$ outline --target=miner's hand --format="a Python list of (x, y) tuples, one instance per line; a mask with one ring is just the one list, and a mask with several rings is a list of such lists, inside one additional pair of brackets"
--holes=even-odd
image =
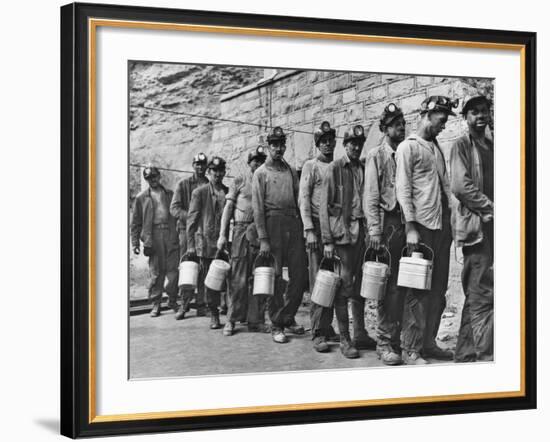
[(382, 242), (382, 235), (378, 234), (379, 235), (371, 235), (370, 238), (369, 246), (375, 250), (379, 250), (381, 246)]
[(260, 242), (260, 248), (259, 255), (264, 258), (266, 258), (270, 256), (271, 252), (271, 250), (269, 242), (267, 239), (261, 239)]
[(325, 244), (324, 249), (324, 257), (328, 259), (333, 259), (334, 255), (334, 245), (332, 244)]
[(414, 223), (408, 223), (410, 222), (406, 223), (406, 231), (407, 229), (406, 236), (407, 246), (410, 252), (417, 250), (419, 244), (421, 239), (419, 234)]
[(310, 250), (316, 250), (318, 247), (317, 238), (314, 231), (309, 229), (306, 233), (306, 248)]

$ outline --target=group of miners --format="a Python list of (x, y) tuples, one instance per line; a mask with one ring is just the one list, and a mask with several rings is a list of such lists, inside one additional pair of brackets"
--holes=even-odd
[[(166, 292), (177, 320), (184, 319), (194, 298), (198, 316), (210, 315), (210, 329), (221, 329), (220, 309), (227, 309), (223, 336), (232, 336), (238, 323), (245, 324), (250, 332), (271, 333), (274, 343), (288, 343), (288, 334), (305, 334), (304, 327), (294, 320), (306, 290), (312, 290), (322, 261), (338, 260), (341, 281), (330, 308), (311, 302), (310, 315), (313, 348), (320, 353), (331, 351), (328, 342), (337, 341), (345, 358), (358, 358), (360, 349), (373, 349), (385, 365), (427, 364), (426, 358), (463, 362), (493, 359), (493, 142), (489, 132), (491, 100), (481, 95), (464, 100), (461, 112), (469, 130), (453, 143), (448, 166), (437, 139), (459, 102), (444, 96), (430, 96), (422, 102), (416, 132), (406, 137), (406, 122), (401, 108), (390, 102), (380, 115), (379, 127), (384, 136), (382, 143), (369, 151), (364, 162), (360, 158), (366, 139), (363, 125), (352, 126), (343, 136), (344, 154), (335, 160), (336, 133), (327, 120), (312, 134), (318, 155), (305, 163), (300, 174), (285, 161), (286, 135), (281, 127), (274, 127), (267, 136), (267, 147), (259, 146), (248, 154), (248, 170), (233, 179), (228, 189), (223, 183), (227, 165), (223, 158), (198, 153), (193, 159), (194, 174), (178, 182), (174, 193), (159, 184), (160, 172), (156, 167), (145, 167), (143, 174), (149, 186), (135, 197), (131, 223), (132, 248), (139, 255), (141, 239), (144, 255), (149, 257), (149, 296), (153, 304), (151, 317), (160, 315), (162, 293)], [(465, 297), (456, 351), (445, 350), (435, 343), (445, 305), (449, 273), (450, 246), (453, 240), (463, 251), (462, 285)], [(376, 340), (365, 329), (365, 299), (360, 294), (365, 251), (377, 254), (386, 249), (392, 258), (384, 297), (378, 301)], [(397, 286), (399, 259), (405, 249), (410, 252), (426, 247), (433, 252), (433, 278), (429, 291)], [(260, 261), (275, 268), (274, 295), (252, 296), (251, 284), (254, 267)], [(204, 286), (204, 278), (213, 260), (223, 255), (231, 264), (225, 293)], [(202, 269), (197, 290), (178, 286), (178, 264), (183, 260), (199, 260)], [(339, 334), (331, 327), (335, 315)], [(283, 267), (287, 267), (288, 275), (283, 280)], [(265, 324), (266, 310), (271, 324)]]

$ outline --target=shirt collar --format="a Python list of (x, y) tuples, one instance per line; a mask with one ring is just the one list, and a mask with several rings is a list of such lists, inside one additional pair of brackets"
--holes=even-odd
[(384, 140), (382, 148), (383, 148), (385, 152), (391, 156), (391, 155), (395, 154), (396, 151), (393, 149), (387, 141), (388, 140)]
[(342, 162), (343, 160), (344, 165), (348, 165), (352, 162), (347, 154), (348, 153), (344, 151), (344, 153), (342, 157)]
[[(494, 146), (493, 142), (494, 141), (486, 136), (485, 135), (485, 140), (487, 143), (487, 144), (491, 151), (492, 151)], [(475, 140), (469, 132), (468, 135), (471, 146), (476, 146)]]
[(285, 170), (287, 167), (284, 161), (278, 161), (276, 162), (269, 156), (264, 163), (268, 168), (278, 170)]
[[(344, 166), (347, 167), (353, 167), (353, 164), (351, 160), (345, 151), (341, 158)], [(359, 159), (356, 164), (357, 168), (361, 166), (361, 162)]]

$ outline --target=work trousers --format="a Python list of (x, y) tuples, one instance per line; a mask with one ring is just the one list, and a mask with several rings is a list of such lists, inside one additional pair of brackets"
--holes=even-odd
[(362, 267), (365, 250), (365, 234), (362, 222), (360, 221), (361, 225), (358, 238), (355, 244), (335, 245), (335, 253), (340, 258), (341, 272), (341, 284), (335, 296), (334, 305), (334, 309), (337, 320), (340, 333), (344, 337), (349, 336), (349, 323), (348, 302), (351, 306), (353, 332), (354, 338), (366, 333), (365, 324), (365, 299), (360, 296), (360, 291), (362, 279)]
[[(184, 289), (181, 286), (179, 295), (181, 296), (183, 301), (187, 304), (195, 297), (197, 307), (203, 307), (205, 304), (205, 289), (203, 281), (207, 273), (199, 274), (199, 280), (196, 295), (194, 289)], [(178, 232), (179, 239), (180, 257), (180, 263), (187, 250), (187, 234), (185, 229), (181, 230), (181, 228)]]
[(430, 349), (436, 346), (435, 340), (438, 332), (442, 314), (445, 308), (446, 302), (445, 296), (448, 285), (450, 250), (452, 239), (450, 223), (450, 211), (446, 210), (443, 216), (442, 229), (430, 230), (421, 225), (417, 227), (422, 242), (434, 251), (431, 290), (419, 290), (407, 288), (405, 297), (401, 341), (403, 350), (420, 352), (424, 349)]
[[(312, 338), (319, 336), (329, 337), (330, 333), (330, 328), (334, 314), (334, 307), (324, 307), (312, 301), (310, 307), (310, 317)], [(308, 264), (309, 286), (310, 293), (313, 293), (313, 289), (316, 277), (320, 267), (320, 263), (323, 256), (323, 248), (319, 219), (313, 218), (314, 231), (317, 239), (318, 248), (314, 249), (307, 249)]]
[(242, 322), (247, 321), (249, 326), (254, 326), (259, 324), (265, 322), (265, 295), (252, 296), (252, 279), (254, 264), (256, 258), (258, 254), (258, 247), (251, 245), (246, 236), (247, 230), (250, 224), (246, 223), (234, 223), (231, 256), (230, 289), (227, 299), (228, 309), (227, 316), (229, 321), (234, 323), (238, 321)]
[(462, 272), (462, 283), (465, 299), (455, 357), (455, 361), (464, 362), (479, 360), (493, 360), (494, 308), (493, 247), (493, 222), (483, 224), (484, 237), (481, 243), (463, 247), (464, 266)]
[[(270, 319), (275, 329), (295, 324), (295, 316), (302, 300), (307, 283), (306, 258), (302, 223), (298, 215), (294, 216), (279, 214), (266, 216), (266, 229), (268, 234), (271, 251), (275, 261), (275, 295), (267, 297), (267, 307)], [(282, 278), (282, 268), (284, 263), (287, 263), (289, 277), (288, 286)]]
[(387, 281), (386, 290), (382, 298), (378, 303), (378, 310), (377, 340), (379, 346), (390, 346), (394, 351), (399, 352), (401, 348), (400, 341), (401, 326), (403, 318), (404, 302), (406, 291), (404, 288), (397, 286), (399, 262), (403, 249), (406, 245), (406, 237), (404, 225), (402, 223), (400, 213), (396, 212), (386, 213), (384, 219), (384, 237), (390, 256), (390, 273)]
[[(169, 297), (170, 303), (175, 303), (177, 298), (178, 266), (178, 251), (170, 241), (170, 231), (168, 227), (159, 228), (153, 225), (152, 234), (152, 242), (153, 255), (149, 257), (148, 266), (149, 264), (149, 275), (148, 292), (149, 300), (158, 305), (161, 301), (163, 291), (166, 291)], [(166, 287), (164, 284), (167, 279)]]

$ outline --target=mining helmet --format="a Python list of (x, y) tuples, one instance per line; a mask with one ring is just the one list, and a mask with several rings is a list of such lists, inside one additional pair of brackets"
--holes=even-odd
[(321, 139), (325, 137), (331, 139), (335, 139), (336, 135), (336, 134), (335, 130), (330, 127), (330, 123), (327, 121), (323, 121), (318, 129), (315, 130), (314, 135), (314, 142), (316, 147), (320, 147), (319, 146)]
[(347, 130), (344, 134), (344, 139), (343, 141), (344, 145), (350, 141), (355, 140), (360, 143), (364, 143), (366, 139), (366, 138), (364, 134), (364, 127), (361, 125), (355, 125), (353, 128), (348, 131)]
[(208, 163), (208, 169), (221, 170), (225, 170), (226, 168), (226, 161), (222, 158), (218, 156), (213, 156)]
[(463, 104), (464, 102), (461, 112), (461, 114), (465, 116), (470, 109), (471, 109), (478, 104), (482, 103), (486, 103), (489, 108), (492, 104), (491, 100), (486, 97), (482, 95), (477, 95), (479, 96), (467, 97), (465, 98)]
[(194, 164), (197, 163), (208, 163), (208, 161), (207, 156), (203, 153), (201, 152), (195, 155), (194, 155), (192, 163)]
[(421, 114), (425, 114), (426, 112), (435, 111), (444, 112), (450, 115), (456, 116), (452, 109), (458, 107), (458, 99), (452, 100), (448, 97), (444, 96), (430, 96), (424, 100), (421, 104), (420, 111)]
[(281, 141), (285, 142), (286, 140), (286, 136), (284, 133), (282, 128), (278, 126), (277, 126), (272, 129), (271, 133), (268, 134), (267, 139), (268, 143), (270, 144), (274, 141)]
[(381, 132), (384, 132), (385, 128), (391, 124), (395, 120), (398, 118), (403, 117), (403, 113), (401, 109), (393, 103), (389, 103), (384, 109), (380, 118), (379, 127)]
[(145, 180), (148, 180), (154, 176), (160, 176), (160, 172), (158, 168), (156, 167), (150, 166), (148, 166), (143, 169), (143, 176)]
[(248, 153), (248, 159), (247, 163), (249, 163), (255, 159), (263, 163), (265, 160), (267, 156), (265, 150), (265, 148), (261, 145), (260, 145), (255, 149)]

